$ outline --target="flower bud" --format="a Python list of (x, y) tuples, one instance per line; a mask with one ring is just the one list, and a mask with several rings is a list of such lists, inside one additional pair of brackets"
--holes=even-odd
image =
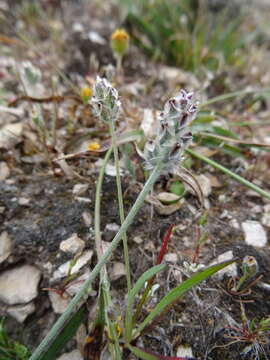
[(250, 277), (254, 276), (258, 271), (258, 264), (256, 259), (252, 256), (245, 256), (242, 263), (242, 271), (245, 276)]
[(117, 90), (113, 88), (111, 84), (104, 78), (97, 77), (94, 87), (93, 92), (93, 96), (91, 100), (94, 110), (97, 116), (98, 116), (105, 122), (115, 121), (119, 113), (121, 104), (118, 94)]
[(145, 145), (144, 157), (145, 161), (145, 166), (148, 170), (153, 168), (161, 158), (166, 165), (164, 169), (168, 171), (179, 164), (177, 163), (182, 162), (184, 150), (192, 139), (192, 134), (190, 128), (188, 127), (195, 117), (197, 112), (197, 105), (192, 102), (193, 93), (181, 90), (179, 94), (167, 101), (164, 106), (164, 110), (160, 112), (158, 118), (157, 117), (158, 125), (157, 136), (154, 142), (151, 143), (151, 151), (149, 151), (149, 143)]
[(123, 29), (116, 29), (111, 36), (111, 47), (115, 55), (118, 56), (122, 57), (127, 50), (128, 50), (129, 44), (129, 40), (130, 38), (128, 33)]
[(80, 91), (80, 95), (84, 104), (88, 104), (87, 103), (89, 100), (92, 94), (92, 89), (87, 86), (83, 86), (85, 87), (82, 87)]

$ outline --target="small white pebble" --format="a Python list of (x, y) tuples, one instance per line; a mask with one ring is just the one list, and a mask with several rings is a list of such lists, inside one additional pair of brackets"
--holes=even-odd
[(249, 245), (257, 247), (263, 247), (267, 244), (267, 240), (266, 233), (264, 229), (260, 223), (256, 221), (246, 220), (248, 221), (243, 222), (242, 225), (243, 230), (245, 234), (245, 242)]

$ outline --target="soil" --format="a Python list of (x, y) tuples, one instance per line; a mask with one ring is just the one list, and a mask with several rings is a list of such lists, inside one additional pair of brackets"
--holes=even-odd
[[(41, 289), (59, 285), (51, 282), (52, 273), (62, 264), (74, 257), (59, 250), (60, 243), (75, 233), (86, 242), (86, 249), (94, 250), (93, 218), (94, 214), (95, 189), (98, 172), (97, 160), (103, 157), (103, 153), (67, 160), (68, 164), (80, 177), (69, 178), (58, 165), (52, 162), (60, 153), (48, 146), (46, 155), (39, 141), (38, 132), (31, 123), (29, 108), (32, 104), (22, 101), (16, 106), (24, 111), (25, 118), (20, 118), (24, 125), (23, 133), (15, 145), (1, 150), (0, 159), (9, 165), (11, 174), (0, 183), (0, 206), (5, 208), (0, 215), (1, 232), (6, 230), (12, 239), (12, 254), (0, 266), (0, 273), (25, 263), (34, 265), (42, 271), (42, 279), (39, 285), (39, 294), (35, 300), (36, 311), (20, 324), (1, 310), (1, 315), (6, 315), (5, 326), (10, 337), (20, 341), (32, 350), (39, 344), (58, 317), (53, 311), (47, 292)], [(231, 293), (230, 278), (227, 274), (223, 279), (214, 276), (182, 297), (138, 342), (139, 346), (165, 356), (175, 356), (179, 346), (183, 344), (192, 348), (194, 358), (211, 360), (270, 359), (270, 345), (269, 338), (264, 339), (263, 335), (249, 341), (242, 336), (241, 302), (249, 320), (270, 317), (269, 289), (270, 279), (270, 252), (269, 243), (262, 248), (247, 245), (241, 225), (246, 219), (261, 222), (264, 205), (268, 203), (265, 199), (200, 161), (193, 159), (191, 168), (194, 175), (206, 174), (218, 180), (219, 186), (213, 186), (208, 199), (207, 241), (202, 247), (197, 259), (198, 263), (208, 265), (226, 251), (232, 251), (237, 261), (238, 277), (241, 273), (241, 262), (246, 255), (253, 256), (259, 264), (259, 271), (250, 281), (262, 276), (250, 289), (248, 293), (240, 296)], [(168, 254), (177, 254), (177, 262), (169, 265), (167, 270), (157, 276), (159, 288), (144, 313), (148, 313), (158, 300), (179, 283), (179, 276), (186, 280), (183, 262), (191, 262), (195, 252), (198, 218), (202, 211), (195, 196), (188, 192), (180, 209), (169, 215), (160, 215), (146, 201), (128, 231), (131, 272), (133, 281), (155, 263), (164, 233), (172, 223), (177, 227), (170, 240)], [(107, 40), (117, 24), (118, 14), (114, 7), (110, 8), (113, 20), (109, 20), (108, 9), (92, 9), (93, 24), (87, 23), (89, 14), (83, 13), (79, 5), (69, 2), (59, 7), (43, 1), (45, 8), (51, 6), (52, 18), (61, 29), (59, 37), (53, 40), (60, 46), (57, 52), (43, 58), (30, 47), (26, 50), (25, 58), (30, 59), (44, 70), (45, 83), (49, 81), (52, 69), (51, 64), (57, 59), (61, 70), (70, 79), (82, 85), (86, 77), (94, 79), (95, 70), (93, 64), (89, 66), (89, 56), (94, 53), (99, 69), (114, 61), (109, 47), (95, 43), (70, 29), (69, 20), (83, 24), (88, 31), (96, 31)], [(157, 75), (162, 64), (156, 64), (147, 59), (138, 48), (132, 47), (124, 62), (125, 84), (119, 87), (127, 111), (119, 121), (118, 128), (138, 128), (143, 108), (160, 110), (164, 101), (174, 90), (171, 82), (167, 79), (160, 79)], [(59, 147), (69, 149), (68, 153), (80, 151), (81, 145), (85, 143), (84, 132), (93, 130), (98, 134), (88, 140), (102, 142), (109, 137), (103, 124), (97, 123), (88, 106), (72, 104), (60, 104), (57, 128)], [(267, 157), (249, 158), (245, 158), (246, 167), (227, 155), (218, 152), (211, 158), (244, 177), (257, 181), (264, 190), (270, 190), (269, 178), (270, 172)], [(105, 230), (107, 224), (119, 223), (115, 178), (106, 174), (102, 191), (101, 223), (104, 240), (111, 241), (114, 235)], [(133, 151), (131, 157), (135, 165), (136, 182), (126, 170), (122, 180), (125, 210), (126, 214), (136, 199), (144, 180), (144, 176), (138, 155)], [(5, 93), (4, 101), (13, 96), (20, 97), (23, 92), (8, 65), (1, 80)], [(114, 301), (123, 309), (125, 304), (126, 280), (122, 277), (111, 284)], [(36, 24), (29, 30), (33, 37), (40, 39), (39, 50), (45, 54), (53, 39)], [(11, 39), (17, 31), (19, 14), (10, 10), (9, 2), (3, 2), (12, 16), (12, 27), (4, 30)], [(155, 185), (154, 195), (167, 190), (173, 175), (162, 176)], [(7, 59), (15, 55), (19, 61), (25, 60), (16, 45), (3, 45)], [(88, 184), (88, 189), (79, 200), (73, 193), (74, 185), (82, 182)], [(108, 266), (117, 261), (123, 262), (123, 250), (119, 245)], [(71, 132), (65, 131), (70, 114), (76, 117)], [(62, 80), (58, 80), (60, 91), (68, 95), (71, 91)], [(65, 353), (77, 347), (74, 339), (65, 346)], [(90, 227), (83, 219), (83, 212), (90, 213), (92, 220)], [(269, 103), (262, 102), (258, 112), (269, 111)], [(124, 95), (128, 85), (132, 85), (136, 95)], [(20, 198), (30, 198), (29, 204), (20, 205)], [(135, 83), (145, 84), (142, 90), (135, 90)], [(32, 138), (34, 143), (34, 152), (27, 150)], [(32, 156), (41, 153), (41, 160), (29, 160)], [(91, 296), (88, 306), (93, 309), (95, 298)], [(46, 112), (52, 111), (52, 104), (45, 104)], [(270, 236), (270, 227), (264, 227), (268, 240)], [(89, 266), (94, 267), (96, 260), (95, 254)], [(237, 111), (236, 118), (240, 112), (240, 104), (236, 103)], [(143, 240), (138, 244), (133, 240), (139, 237)], [(126, 115), (128, 126), (122, 124)], [(98, 291), (98, 281), (93, 288)], [(253, 137), (260, 136), (259, 130)], [(103, 10), (107, 18), (102, 18)], [(16, 2), (18, 9), (21, 2)], [(36, 136), (29, 136), (31, 132)], [(181, 269), (181, 273), (175, 271)]]

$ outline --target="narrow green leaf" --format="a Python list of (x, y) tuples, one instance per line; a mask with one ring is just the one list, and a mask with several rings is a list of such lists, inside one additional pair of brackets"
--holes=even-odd
[(39, 357), (39, 360), (52, 360), (56, 359), (57, 356), (62, 347), (75, 335), (77, 329), (82, 322), (84, 317), (86, 313), (86, 307), (82, 306), (73, 316), (58, 335), (45, 353)]
[(213, 126), (212, 129), (213, 133), (224, 136), (233, 138), (238, 139), (239, 137), (236, 133), (230, 130), (222, 128), (222, 127), (217, 126)]
[(202, 108), (211, 104), (218, 102), (223, 102), (228, 99), (239, 96), (241, 96), (249, 94), (270, 93), (270, 89), (269, 87), (267, 88), (258, 89), (252, 90), (242, 90), (224, 94), (219, 96), (214, 97), (205, 102), (201, 104), (200, 103), (200, 108)]
[[(157, 354), (153, 352), (142, 348), (136, 347), (129, 345), (126, 346), (135, 354), (135, 355), (144, 360), (183, 360), (187, 359), (186, 357), (168, 356)], [(191, 358), (188, 359), (192, 360)]]
[(134, 354), (139, 358), (145, 360), (157, 360), (157, 357), (153, 355), (145, 353), (145, 352), (138, 348), (130, 345), (127, 345), (127, 346), (132, 353)]
[(129, 342), (131, 338), (133, 325), (132, 323), (133, 311), (133, 306), (135, 299), (135, 297), (138, 293), (147, 280), (151, 278), (166, 267), (166, 264), (161, 264), (155, 266), (151, 268), (141, 275), (130, 292), (128, 297), (126, 310), (125, 319), (125, 330), (126, 338), (127, 342)]
[(157, 316), (170, 305), (179, 298), (190, 289), (225, 267), (229, 265), (236, 260), (232, 260), (230, 261), (224, 262), (210, 267), (200, 272), (195, 273), (193, 276), (186, 280), (178, 286), (170, 291), (156, 306), (146, 318), (138, 327), (136, 330), (136, 335), (140, 334), (145, 327)]
[(258, 193), (264, 197), (270, 200), (270, 193), (269, 193), (262, 189), (258, 186), (252, 183), (240, 176), (231, 171), (218, 163), (210, 159), (205, 156), (194, 151), (190, 149), (187, 149), (186, 152), (195, 157), (205, 162), (223, 172), (245, 186)]

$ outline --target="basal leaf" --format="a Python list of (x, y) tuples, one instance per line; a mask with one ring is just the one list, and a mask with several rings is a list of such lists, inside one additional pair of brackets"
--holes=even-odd
[(197, 285), (228, 265), (232, 264), (235, 260), (224, 262), (210, 267), (202, 271), (196, 273), (188, 279), (175, 288), (170, 291), (156, 306), (146, 318), (138, 327), (136, 330), (136, 335), (140, 334), (145, 327), (170, 305), (178, 299), (185, 293), (193, 287)]
[(133, 313), (133, 306), (135, 299), (136, 296), (142, 287), (146, 282), (147, 280), (151, 278), (166, 267), (166, 264), (161, 264), (151, 268), (141, 275), (130, 292), (128, 297), (127, 304), (125, 319), (125, 328), (126, 338), (127, 342), (130, 341), (132, 333), (132, 329), (133, 325), (132, 323)]

